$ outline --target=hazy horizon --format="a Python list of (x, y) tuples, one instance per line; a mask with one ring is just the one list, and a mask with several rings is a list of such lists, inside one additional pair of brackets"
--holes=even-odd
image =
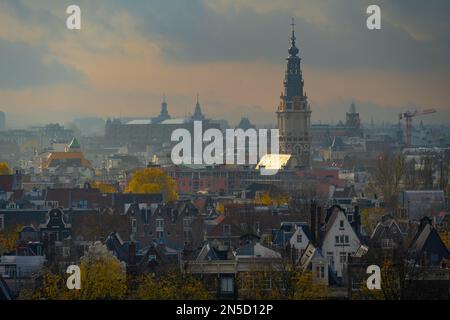
[[(416, 0), (391, 3), (380, 1), (338, 1), (289, 0), (167, 1), (158, 0), (142, 2), (104, 1), (63, 1), (45, 0), (37, 2), (6, 0), (0, 6), (0, 110), (6, 113), (8, 127), (19, 127), (56, 122), (65, 123), (84, 117), (153, 117), (158, 115), (163, 94), (167, 96), (169, 112), (174, 118), (192, 114), (198, 92), (203, 112), (207, 117), (227, 120), (232, 125), (245, 115), (255, 124), (275, 123), (275, 113), (281, 91), (290, 33), (290, 18), (295, 16), (297, 36), (306, 88), (311, 103), (313, 123), (343, 122), (351, 101), (355, 102), (363, 122), (397, 122), (399, 111), (434, 108), (439, 112), (419, 119), (425, 123), (447, 123), (450, 118), (450, 44), (447, 37), (450, 25), (446, 12), (450, 10), (450, 1), (438, 0), (428, 3)], [(82, 9), (82, 30), (70, 31), (65, 28), (66, 6), (76, 3)], [(367, 4), (380, 4), (382, 11), (382, 30), (370, 31), (365, 28)]]

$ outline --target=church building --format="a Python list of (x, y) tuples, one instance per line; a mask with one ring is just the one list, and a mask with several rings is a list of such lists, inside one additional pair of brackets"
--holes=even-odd
[(304, 90), (304, 82), (301, 67), (301, 59), (298, 55), (300, 50), (296, 47), (296, 40), (294, 26), (294, 21), (292, 24), (291, 46), (288, 52), (287, 63), (284, 82), (284, 92), (281, 93), (281, 100), (277, 111), (277, 115), (279, 134), (279, 139), (280, 153), (285, 154), (291, 154), (290, 166), (306, 169), (309, 169), (311, 165), (311, 144), (310, 123), (311, 111), (307, 96)]

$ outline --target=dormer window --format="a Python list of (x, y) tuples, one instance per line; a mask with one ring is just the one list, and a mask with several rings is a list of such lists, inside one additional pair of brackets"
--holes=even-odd
[(340, 220), (340, 224), (339, 227), (340, 229), (344, 229), (344, 220)]

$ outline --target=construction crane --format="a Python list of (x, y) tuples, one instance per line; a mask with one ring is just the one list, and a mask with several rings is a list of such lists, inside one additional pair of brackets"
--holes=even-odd
[(405, 119), (406, 125), (406, 147), (409, 148), (412, 146), (412, 118), (418, 116), (426, 115), (435, 113), (438, 112), (434, 109), (427, 109), (421, 111), (415, 110), (414, 112), (408, 111), (399, 114), (399, 120)]

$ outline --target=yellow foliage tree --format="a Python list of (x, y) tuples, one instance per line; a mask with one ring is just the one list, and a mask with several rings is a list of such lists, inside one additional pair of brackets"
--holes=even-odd
[(277, 300), (284, 299), (285, 295), (281, 289), (277, 286), (281, 281), (281, 273), (273, 270), (261, 271), (252, 270), (249, 272), (241, 273), (238, 278), (239, 284), (239, 294), (240, 298), (244, 299), (267, 300)]
[(139, 170), (134, 173), (126, 189), (126, 192), (131, 193), (157, 193), (162, 192), (166, 201), (172, 201), (178, 199), (177, 187), (176, 182), (161, 169), (157, 168), (144, 168), (146, 169)]
[(171, 271), (157, 278), (152, 275), (154, 274), (148, 274), (142, 277), (141, 283), (138, 288), (136, 294), (138, 299), (145, 300), (206, 300), (211, 298), (211, 296), (201, 281), (192, 275), (181, 274), (180, 272)]
[(73, 290), (73, 298), (84, 300), (97, 300), (124, 299), (127, 293), (126, 276), (126, 270), (125, 265), (121, 262), (100, 242), (95, 242), (81, 259), (81, 290)]
[(277, 206), (283, 205), (284, 204), (288, 202), (288, 197), (285, 196), (281, 194), (275, 193), (266, 192), (262, 192), (257, 195), (256, 199), (256, 203), (268, 206), (272, 205)]
[(97, 189), (99, 189), (101, 193), (108, 194), (114, 193), (117, 192), (116, 188), (112, 185), (107, 183), (96, 181), (92, 183), (91, 182), (91, 187)]
[(31, 294), (32, 299), (37, 300), (63, 300), (64, 284), (64, 279), (62, 276), (53, 274), (49, 269), (44, 269), (42, 276), (42, 282), (40, 286)]
[(22, 226), (18, 225), (13, 228), (9, 230), (6, 230), (0, 231), (0, 255), (4, 252), (8, 252), (14, 250), (16, 247), (19, 235), (20, 230), (21, 232)]
[(32, 294), (33, 299), (60, 300), (116, 300), (125, 299), (127, 292), (125, 265), (118, 260), (106, 247), (99, 242), (94, 243), (81, 259), (80, 271), (81, 270), (81, 290), (70, 290), (66, 288), (66, 283), (68, 275), (56, 275), (47, 270), (44, 272), (42, 285)]
[(5, 162), (1, 162), (0, 165), (0, 175), (7, 175), (11, 174), (11, 171), (8, 164)]
[(323, 284), (317, 283), (314, 281), (312, 272), (308, 271), (302, 272), (295, 272), (292, 280), (293, 284), (293, 294), (292, 299), (297, 300), (316, 300), (325, 299), (328, 295), (328, 287)]

